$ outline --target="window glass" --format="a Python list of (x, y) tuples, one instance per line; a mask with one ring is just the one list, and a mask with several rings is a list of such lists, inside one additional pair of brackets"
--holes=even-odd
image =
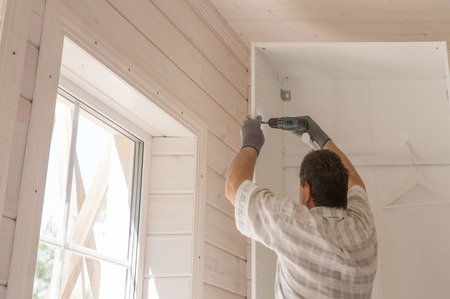
[(72, 134), (72, 129), (74, 104), (59, 96), (55, 108), (55, 117), (48, 165), (45, 194), (44, 206), (42, 216), (40, 234), (47, 237), (58, 238), (58, 233), (61, 233), (61, 229), (63, 224), (64, 206), (67, 189), (67, 184), (68, 162), (70, 154), (70, 146)]
[(49, 161), (36, 271), (33, 298), (130, 298), (135, 283), (129, 277), (135, 277), (133, 262), (136, 250), (140, 180), (143, 143), (129, 132), (84, 104), (61, 89), (56, 104), (55, 119)]

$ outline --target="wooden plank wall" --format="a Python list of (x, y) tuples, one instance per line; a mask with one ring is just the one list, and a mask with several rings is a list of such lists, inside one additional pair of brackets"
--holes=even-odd
[(0, 299), (6, 298), (7, 285), (10, 266), (15, 226), (17, 214), (20, 183), (29, 122), (35, 81), (43, 18), (44, 12), (45, 0), (34, 0), (27, 45), (24, 70), (18, 110), (17, 114), (13, 140), (8, 178), (8, 183), (5, 204), (2, 217), (2, 224), (0, 228)]
[(0, 0), (0, 41), (1, 39), (2, 33), (3, 21), (4, 13), (4, 9), (6, 2), (6, 0)]
[[(205, 10), (201, 6), (204, 1), (180, 0), (175, 1), (153, 0), (120, 1), (116, 0), (82, 0), (78, 1), (60, 0), (62, 7), (67, 7), (80, 22), (80, 26), (72, 30), (87, 30), (88, 34), (96, 37), (102, 43), (112, 48), (144, 76), (137, 78), (138, 82), (153, 81), (157, 87), (170, 93), (176, 101), (188, 108), (208, 126), (207, 157), (200, 157), (207, 162), (206, 185), (205, 227), (203, 232), (194, 232), (204, 234), (204, 274), (203, 298), (227, 298), (240, 299), (247, 297), (247, 241), (235, 229), (233, 209), (224, 196), (224, 184), (227, 167), (240, 147), (239, 128), (247, 114), (248, 84), (248, 61), (241, 55), (249, 50), (235, 37), (232, 48), (226, 44), (232, 34), (224, 38), (205, 21)], [(0, 248), (0, 299), (5, 298), (18, 201), (18, 194), (27, 130), (32, 101), (44, 11), (45, 0), (34, 0), (19, 111), (16, 132), (15, 149), (13, 153), (14, 165), (10, 170), (11, 174), (10, 189), (4, 212)], [(185, 274), (189, 263), (180, 252), (173, 252), (184, 268), (180, 270), (171, 270), (163, 264), (155, 264), (154, 269), (161, 271), (161, 277), (172, 276), (156, 282), (163, 290), (177, 284), (182, 294), (191, 288)], [(160, 236), (156, 231), (164, 231), (164, 215), (160, 214), (155, 219), (160, 218), (161, 222), (149, 224), (148, 247), (157, 250), (153, 246), (167, 242), (177, 247), (187, 246), (191, 241), (189, 234), (169, 238)], [(156, 209), (172, 200), (174, 206), (184, 198), (179, 195), (154, 194)], [(146, 266), (156, 262), (150, 253), (146, 260)], [(236, 47), (240, 47), (240, 53), (232, 52)], [(185, 222), (188, 215), (179, 215)], [(218, 15), (216, 11), (211, 11), (215, 19)], [(149, 282), (151, 275), (147, 271), (146, 277)], [(159, 159), (173, 159), (161, 155)]]
[(148, 201), (146, 242), (144, 276), (144, 287), (143, 298), (154, 298), (157, 293), (160, 298), (188, 298), (191, 293), (193, 262), (193, 223), (195, 192), (196, 138), (178, 138), (160, 137), (152, 139), (152, 146), (150, 168), (150, 189)]

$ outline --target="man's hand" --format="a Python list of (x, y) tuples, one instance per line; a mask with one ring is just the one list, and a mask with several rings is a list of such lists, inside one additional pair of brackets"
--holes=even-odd
[(246, 147), (250, 147), (255, 149), (258, 156), (265, 141), (264, 135), (261, 129), (261, 116), (258, 115), (255, 119), (250, 118), (250, 117), (245, 120), (241, 128), (242, 145), (241, 149)]
[(240, 151), (232, 162), (228, 170), (225, 185), (225, 194), (232, 204), (235, 205), (236, 193), (240, 185), (246, 180), (252, 180), (256, 162), (257, 156), (260, 152), (265, 140), (264, 135), (261, 129), (261, 116), (257, 116), (255, 119), (249, 118), (245, 120), (241, 128), (242, 146)]
[(310, 116), (297, 116), (296, 118), (300, 119), (301, 120), (305, 120), (307, 123), (307, 127), (306, 131), (301, 132), (297, 132), (293, 131), (292, 132), (297, 135), (300, 136), (304, 133), (308, 133), (313, 141), (315, 141), (320, 148), (322, 149), (326, 143), (330, 140), (332, 140), (330, 138), (318, 125)]

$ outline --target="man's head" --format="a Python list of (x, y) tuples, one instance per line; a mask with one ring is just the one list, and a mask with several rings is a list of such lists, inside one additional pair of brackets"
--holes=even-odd
[(328, 150), (320, 150), (316, 151), (312, 151), (305, 156), (301, 165), (300, 172), (300, 201), (310, 208), (321, 206), (342, 208), (346, 209), (347, 205), (347, 194), (349, 173), (339, 156), (333, 152)]

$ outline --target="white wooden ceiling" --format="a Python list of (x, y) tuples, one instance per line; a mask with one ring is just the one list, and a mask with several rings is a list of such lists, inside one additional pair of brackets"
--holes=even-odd
[(450, 41), (450, 0), (444, 0), (284, 0), (209, 0), (249, 48), (251, 41), (264, 42), (295, 41), (303, 42), (364, 41)]

